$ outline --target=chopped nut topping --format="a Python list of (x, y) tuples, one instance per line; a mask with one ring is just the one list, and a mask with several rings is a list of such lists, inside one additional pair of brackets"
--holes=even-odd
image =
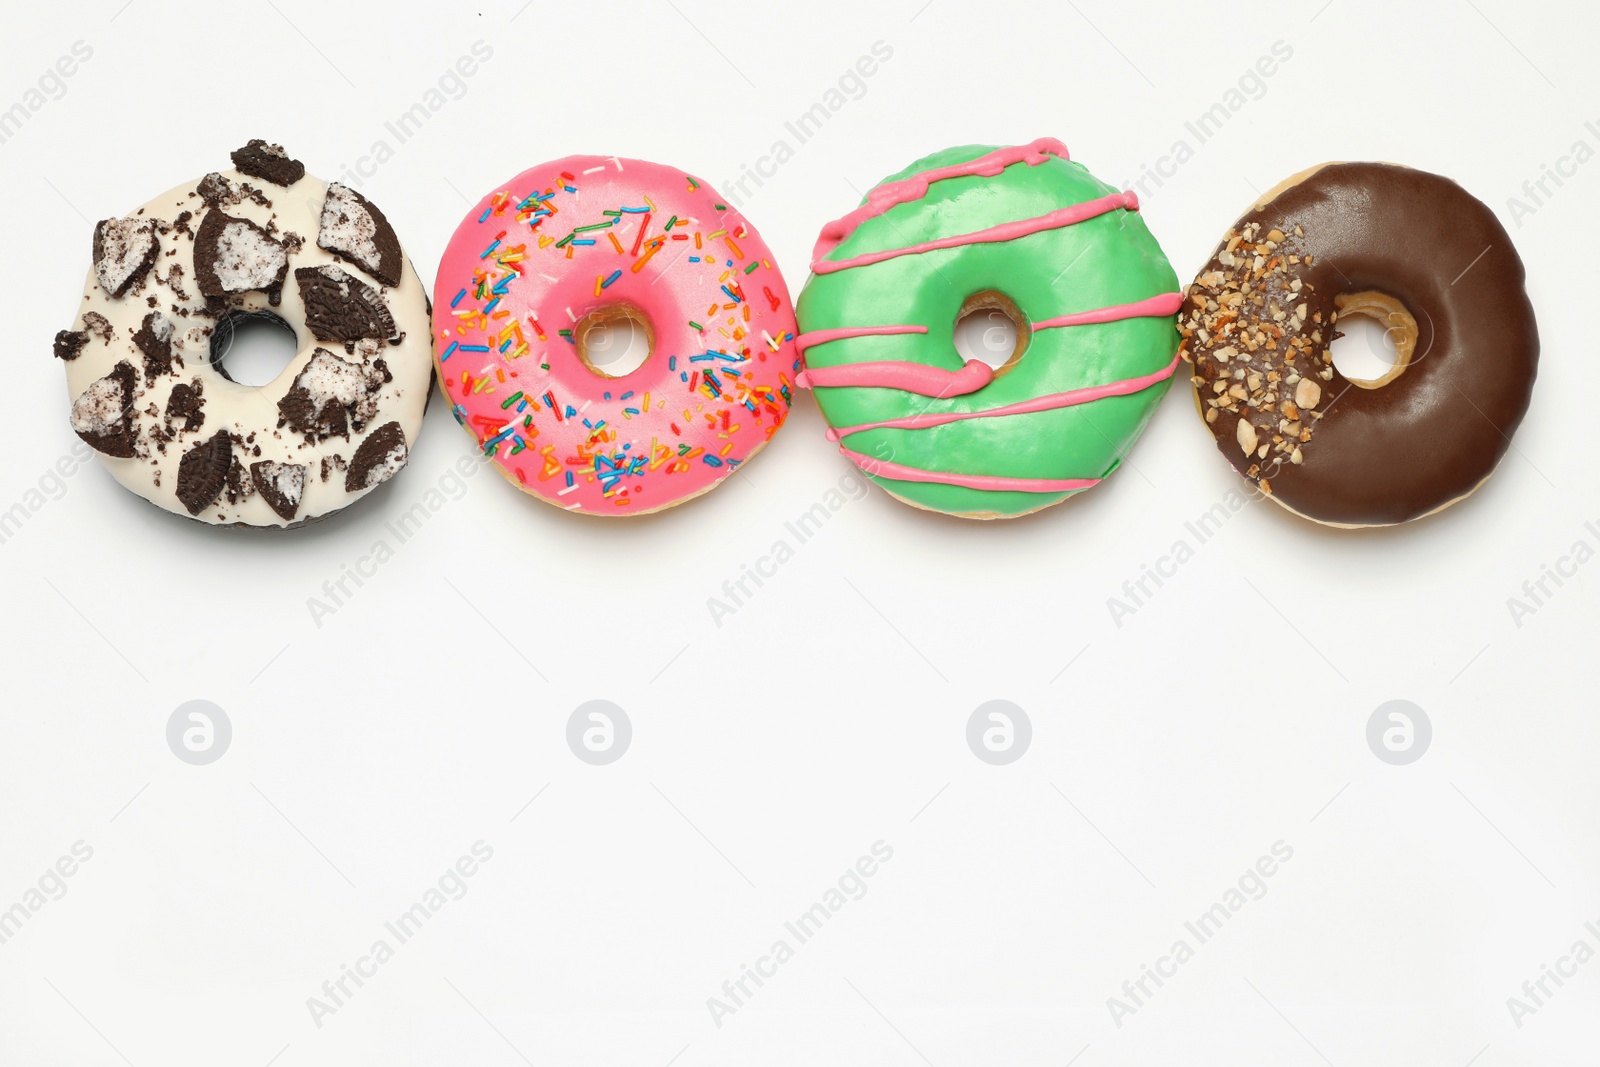
[(1301, 379), (1296, 389), (1295, 397), (1297, 405), (1302, 408), (1311, 409), (1316, 407), (1321, 397), (1321, 388), (1316, 382), (1310, 379)]
[(1193, 365), (1195, 390), (1202, 396), (1205, 421), (1216, 425), (1218, 410), (1235, 415), (1235, 440), (1251, 465), (1247, 473), (1268, 491), (1263, 475), (1282, 463), (1301, 464), (1318, 418), (1324, 383), (1335, 377), (1328, 345), (1336, 335), (1327, 329), (1336, 319), (1331, 293), (1323, 294), (1303, 274), (1314, 258), (1302, 252), (1303, 227), (1270, 226), (1254, 220), (1230, 230), (1222, 247), (1188, 290), (1178, 329), (1184, 338), (1182, 357)]
[(1247, 418), (1240, 418), (1236, 425), (1236, 439), (1243, 453), (1247, 455), (1255, 451), (1257, 446), (1257, 433), (1253, 424)]

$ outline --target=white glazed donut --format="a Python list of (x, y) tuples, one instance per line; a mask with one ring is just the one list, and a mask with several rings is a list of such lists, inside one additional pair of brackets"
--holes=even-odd
[[(126, 218), (104, 220), (95, 227), (94, 260), (74, 329), (57, 335), (54, 353), (66, 362), (73, 430), (96, 450), (121, 484), (160, 507), (216, 525), (294, 527), (341, 510), (404, 466), (431, 392), (430, 308), (423, 288), (383, 214), (355, 191), (311, 177), (278, 146), (253, 141), (233, 154), (234, 167), (159, 196)], [(259, 388), (237, 384), (213, 360), (215, 345), (241, 316), (273, 315), (294, 331), (298, 352), (276, 380)]]

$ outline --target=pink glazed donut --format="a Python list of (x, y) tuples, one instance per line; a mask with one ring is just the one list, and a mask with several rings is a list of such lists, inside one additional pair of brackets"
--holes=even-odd
[[(573, 156), (528, 169), (481, 200), (457, 229), (438, 268), (433, 319), (439, 380), (457, 418), (504, 474), (523, 490), (564, 509), (600, 515), (641, 515), (670, 507), (710, 490), (763, 447), (786, 420), (800, 366), (792, 301), (768, 248), (747, 221), (703, 182), (671, 167), (618, 157)], [(651, 352), (638, 368), (613, 377), (591, 358), (588, 333), (628, 320), (648, 338)]]

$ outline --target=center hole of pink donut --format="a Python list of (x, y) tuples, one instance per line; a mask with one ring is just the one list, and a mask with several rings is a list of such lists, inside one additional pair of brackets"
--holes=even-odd
[(965, 301), (955, 323), (954, 345), (963, 362), (975, 360), (999, 371), (1014, 364), (1026, 348), (1028, 335), (1023, 314), (1013, 301), (999, 292), (985, 291), (974, 294)]
[(1331, 346), (1332, 361), (1338, 372), (1351, 381), (1378, 381), (1393, 369), (1397, 359), (1395, 337), (1383, 324), (1366, 315), (1350, 314), (1339, 319), (1337, 329), (1344, 335), (1335, 339)]
[(632, 373), (645, 363), (652, 351), (653, 339), (649, 325), (642, 312), (624, 305), (600, 308), (582, 317), (575, 326), (574, 335), (580, 360), (590, 371), (603, 378), (620, 378)]

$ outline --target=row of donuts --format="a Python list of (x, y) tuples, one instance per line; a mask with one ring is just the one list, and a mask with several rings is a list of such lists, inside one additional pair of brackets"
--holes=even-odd
[[(919, 508), (971, 518), (1009, 518), (1037, 511), (1093, 487), (1118, 469), (1181, 367), (1219, 451), (1268, 498), (1315, 522), (1351, 527), (1404, 523), (1462, 500), (1491, 475), (1528, 407), (1540, 346), (1519, 256), (1491, 210), (1447, 178), (1387, 163), (1330, 163), (1298, 174), (1260, 198), (1231, 228), (1186, 289), (1142, 219), (1136, 194), (1101, 183), (1054, 138), (1016, 147), (962, 146), (931, 154), (876, 185), (856, 208), (822, 228), (798, 304), (753, 224), (706, 183), (676, 168), (616, 157), (574, 156), (530, 168), (481, 198), (446, 247), (430, 300), (386, 216), (355, 189), (314, 178), (280, 146), (255, 139), (232, 154), (232, 164), (94, 227), (93, 261), (75, 324), (55, 337), (72, 397), (70, 423), (124, 486), (161, 507), (215, 525), (295, 527), (343, 509), (401, 470), (420, 429), (434, 382), (484, 457), (519, 489), (565, 510), (601, 516), (646, 515), (705, 494), (754, 456), (784, 424), (799, 388), (811, 389), (839, 451), (894, 497)], [(259, 388), (232, 381), (218, 355), (241, 320), (265, 317), (291, 328), (299, 351), (276, 380)], [(1339, 320), (1350, 314), (1378, 318), (1396, 344), (1395, 367), (1378, 380), (1347, 379), (1331, 360)], [(958, 354), (956, 326), (975, 311), (1005, 316), (1015, 331), (1011, 354), (997, 366)], [(650, 353), (638, 366), (613, 375), (593, 345), (621, 325), (641, 333)]]

